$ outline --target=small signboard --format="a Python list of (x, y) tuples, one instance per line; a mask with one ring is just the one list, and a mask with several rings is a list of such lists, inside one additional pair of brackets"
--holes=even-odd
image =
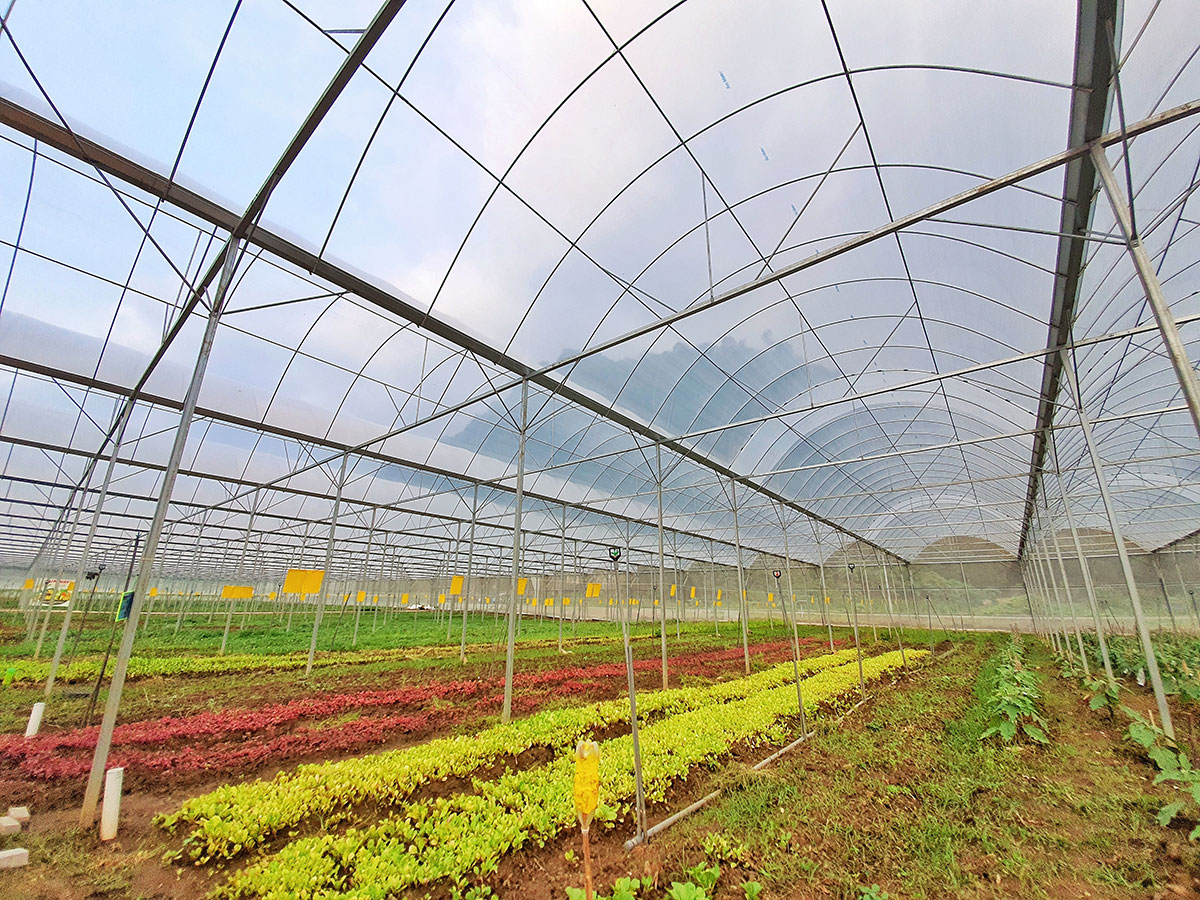
[(621, 549), (618, 547), (611, 547), (608, 552), (611, 560), (616, 561), (620, 560), (621, 554)]
[(121, 598), (116, 617), (117, 622), (125, 621), (129, 618), (135, 592), (132, 590), (122, 592)]
[(782, 572), (777, 569), (772, 571), (773, 577), (777, 580), (781, 578)]

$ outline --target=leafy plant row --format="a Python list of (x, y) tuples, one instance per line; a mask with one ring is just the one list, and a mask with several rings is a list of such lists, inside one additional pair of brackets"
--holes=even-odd
[[(172, 831), (185, 824), (192, 829), (184, 842), (184, 852), (201, 864), (216, 857), (231, 857), (317, 815), (327, 824), (347, 819), (352, 808), (365, 802), (387, 805), (401, 802), (420, 786), (439, 779), (468, 776), (478, 769), (535, 747), (568, 748), (590, 731), (629, 720), (629, 705), (624, 699), (565, 709), (550, 710), (481, 731), (474, 735), (443, 738), (421, 745), (357, 758), (301, 766), (272, 780), (228, 785), (186, 802), (177, 813), (159, 818), (159, 824)], [(645, 693), (639, 699), (639, 715), (662, 715), (720, 704), (781, 683), (793, 676), (790, 662), (744, 678), (718, 684)], [(855, 656), (853, 650), (844, 650), (800, 662), (802, 672), (809, 673), (844, 664)]]
[[(193, 741), (179, 747), (161, 749), (117, 748), (110, 754), (109, 763), (143, 775), (175, 776), (191, 772), (219, 773), (243, 771), (265, 763), (280, 763), (295, 757), (336, 754), (343, 756), (368, 749), (400, 734), (422, 733), (475, 716), (497, 712), (502, 704), (503, 694), (481, 698), (469, 706), (448, 706), (410, 714), (364, 717), (313, 727), (300, 727), (286, 734), (270, 736), (243, 735), (214, 742)], [(24, 754), (19, 764), (21, 774), (44, 780), (82, 776), (90, 770), (91, 756), (39, 749)], [(564, 682), (547, 691), (523, 693), (513, 701), (513, 712), (520, 715), (531, 713), (552, 699), (588, 692), (590, 686), (581, 682)]]
[(1038, 707), (1040, 696), (1040, 676), (1024, 666), (1022, 643), (1015, 638), (1000, 654), (991, 691), (984, 704), (989, 717), (989, 727), (981, 734), (981, 739), (998, 736), (1005, 742), (1013, 742), (1022, 732), (1030, 739), (1041, 744), (1048, 743), (1048, 726)]
[[(473, 784), (476, 792), (405, 804), (396, 815), (372, 827), (296, 840), (275, 854), (234, 875), (215, 895), (227, 898), (381, 900), (412, 888), (444, 881), (459, 887), (495, 871), (502, 856), (527, 844), (541, 845), (576, 823), (572, 792), (574, 762), (567, 752), (548, 764)], [(669, 787), (697, 766), (714, 762), (737, 743), (783, 737), (774, 733), (784, 717), (797, 714), (796, 691), (790, 683), (742, 699), (674, 714), (641, 730), (641, 758), (646, 799), (651, 802), (663, 800)], [(595, 820), (609, 825), (629, 812), (634, 790), (632, 738), (628, 735), (604, 741), (601, 748), (601, 801)], [(814, 715), (819, 707), (853, 695), (858, 686), (858, 665), (850, 664), (827, 669), (804, 680), (805, 709)], [(900, 653), (891, 652), (863, 662), (863, 675), (873, 680), (902, 665)], [(923, 651), (909, 651), (910, 660), (925, 655)]]
[[(254, 709), (206, 711), (189, 716), (167, 717), (119, 725), (113, 733), (113, 747), (147, 744), (159, 747), (170, 741), (234, 736), (288, 725), (302, 719), (317, 719), (336, 716), (355, 710), (398, 706), (413, 712), (436, 701), (454, 703), (476, 699), (503, 688), (503, 677), (483, 679), (459, 679), (384, 690), (366, 690), (343, 694), (308, 697)], [(29, 740), (20, 735), (0, 735), (0, 756), (17, 762), (29, 757), (63, 749), (93, 749), (100, 729), (93, 727), (45, 733)], [(567, 666), (535, 672), (516, 673), (513, 687), (524, 690), (584, 681), (626, 677), (623, 663), (585, 666)], [(668, 660), (672, 671), (693, 673), (709, 670), (709, 665), (743, 657), (740, 647), (676, 655)], [(756, 645), (754, 651), (767, 654), (788, 649), (788, 642)], [(658, 659), (635, 660), (635, 671), (656, 671), (661, 664)]]
[[(133, 679), (168, 676), (201, 676), (263, 671), (287, 671), (306, 667), (307, 651), (279, 654), (232, 654), (221, 656), (185, 656), (180, 654), (157, 656), (135, 656), (130, 659), (127, 678)], [(407, 659), (458, 655), (458, 647), (426, 646), (322, 652), (315, 657), (313, 665), (317, 667)], [(99, 673), (101, 659), (81, 658), (57, 670), (56, 681), (63, 683), (93, 682)], [(49, 673), (50, 663), (46, 661), (16, 660), (7, 665), (14, 669), (13, 682), (18, 683), (34, 683), (45, 681)], [(570, 646), (582, 646), (612, 643), (612, 636), (606, 635), (573, 638), (563, 642)], [(557, 640), (522, 641), (522, 651), (557, 647)]]
[[(1182, 699), (1196, 702), (1200, 700), (1200, 640), (1172, 634), (1159, 633), (1154, 635), (1154, 650), (1166, 693), (1179, 695)], [(1140, 671), (1144, 674), (1145, 658), (1138, 639), (1123, 635), (1107, 636), (1107, 646), (1114, 671), (1120, 677), (1137, 676)], [(1094, 659), (1097, 669), (1102, 665), (1098, 643), (1094, 635), (1085, 634), (1083, 638), (1089, 657)]]
[[(234, 654), (223, 656), (187, 656), (131, 657), (127, 678), (134, 679), (168, 676), (174, 677), (292, 670), (306, 667), (307, 653), (293, 653), (282, 655)], [(366, 663), (410, 658), (421, 655), (410, 649), (382, 649), (323, 653), (314, 659), (314, 667)], [(101, 659), (77, 659), (68, 666), (60, 667), (56, 675), (57, 682), (72, 683), (93, 681), (99, 673)], [(15, 682), (36, 682), (45, 681), (49, 671), (49, 663), (24, 660), (11, 663), (16, 669)]]

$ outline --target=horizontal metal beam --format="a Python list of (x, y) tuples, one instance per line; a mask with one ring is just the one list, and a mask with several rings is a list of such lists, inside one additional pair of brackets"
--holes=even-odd
[(895, 557), (891, 551), (851, 532), (692, 449), (676, 443), (645, 424), (550, 376), (549, 369), (537, 370), (479, 338), (473, 336), (419, 307), (410, 297), (386, 290), (257, 225), (245, 227), (237, 214), (192, 191), (180, 187), (157, 173), (94, 141), (75, 136), (58, 124), (0, 97), (0, 122), (144, 191), (225, 230), (243, 228), (247, 241), (311, 274), (356, 295), (382, 309), (437, 336), (627, 430), (661, 444), (667, 449), (773, 500), (840, 533)]

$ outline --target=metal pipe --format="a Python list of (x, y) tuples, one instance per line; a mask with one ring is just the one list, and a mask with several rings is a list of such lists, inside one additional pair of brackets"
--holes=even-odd
[(1130, 209), (1108, 161), (1103, 146), (1097, 143), (1092, 145), (1090, 154), (1126, 244), (1149, 305), (1157, 323), (1166, 349), (1198, 434), (1200, 434), (1200, 383), (1188, 358), (1185, 347), (1156, 273), (1140, 237), (1133, 228)]
[(1174, 740), (1175, 734), (1156, 657), (1120, 526), (1113, 507), (1103, 466), (1096, 448), (1089, 420), (1084, 408), (1080, 389), (1071, 362), (1063, 352), (1063, 367), (1067, 374), (1067, 383), (1075, 405), (1079, 422), (1093, 467), (1131, 601), (1140, 642), (1144, 655), (1161, 721), (1161, 727), (1168, 738)]
[(748, 609), (741, 552), (740, 530), (736, 492), (736, 479), (730, 478), (731, 494), (731, 503), (734, 527), (736, 562), (737, 566), (739, 614), (744, 657), (744, 664), (745, 674), (749, 675), (751, 671), (750, 657), (748, 647)]
[[(664, 557), (663, 506), (661, 444), (656, 444), (657, 537), (658, 541), (658, 603), (660, 607), (661, 671), (663, 690), (668, 688), (667, 643), (666, 630), (666, 603)], [(749, 672), (747, 659), (747, 673)]]
[(517, 475), (514, 516), (511, 584), (508, 614), (504, 696), (501, 722), (507, 722), (511, 720), (512, 690), (517, 612), (518, 608), (517, 594), (521, 557), (521, 524), (524, 484), (524, 474), (528, 420), (528, 379), (523, 379), (521, 383), (521, 423), (518, 442)]
[(1056, 481), (1079, 564), (1095, 627), (1102, 660), (1109, 685), (1115, 684), (1115, 678), (1108, 650), (1104, 629), (1099, 610), (1099, 606), (1088, 562), (1084, 556), (1060, 469), (1057, 451), (1057, 439), (1052, 435), (1050, 445), (1054, 457)]
[[(474, 588), (473, 581), (473, 563), (475, 548), (476, 521), (478, 514), (478, 483), (473, 488), (472, 516), (469, 534), (469, 544), (466, 573), (466, 581), (463, 592), (464, 600), (464, 613), (461, 624), (460, 653), (460, 663), (465, 664), (467, 660), (466, 652), (467, 628), (466, 602)], [(561, 634), (560, 636), (560, 651), (561, 649)]]
[(338, 521), (343, 490), (346, 481), (348, 452), (342, 458), (339, 474), (335, 490), (335, 497), (325, 551), (323, 567), (324, 571), (322, 589), (317, 595), (316, 608), (305, 670), (305, 677), (310, 676), (314, 661), (320, 626), (332, 582), (331, 569)]
[(239, 254), (240, 240), (231, 236), (227, 244), (226, 258), (215, 293), (184, 403), (154, 514), (141, 557), (132, 605), (125, 626), (113, 674), (80, 815), (80, 827), (90, 828), (93, 823), (135, 636), (143, 599), (149, 586), (156, 553), (206, 370), (220, 318)]

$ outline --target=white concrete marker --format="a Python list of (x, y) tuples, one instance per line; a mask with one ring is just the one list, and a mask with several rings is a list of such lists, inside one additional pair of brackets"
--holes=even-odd
[(106, 774), (103, 800), (101, 813), (100, 836), (101, 841), (113, 840), (117, 834), (123, 781), (124, 767), (116, 767), (108, 770)]
[(45, 710), (45, 702), (37, 702), (33, 706), (24, 737), (29, 739), (38, 733), (43, 717)]
[(31, 817), (27, 807), (22, 806), (18, 807), (8, 807), (7, 815), (16, 820), (23, 825), (28, 823)]
[(14, 818), (8, 816), (0, 817), (0, 836), (8, 836), (16, 834), (21, 831), (21, 823)]
[(24, 848), (15, 848), (7, 850), (0, 851), (0, 869), (17, 868), (28, 865), (29, 859), (28, 850)]

